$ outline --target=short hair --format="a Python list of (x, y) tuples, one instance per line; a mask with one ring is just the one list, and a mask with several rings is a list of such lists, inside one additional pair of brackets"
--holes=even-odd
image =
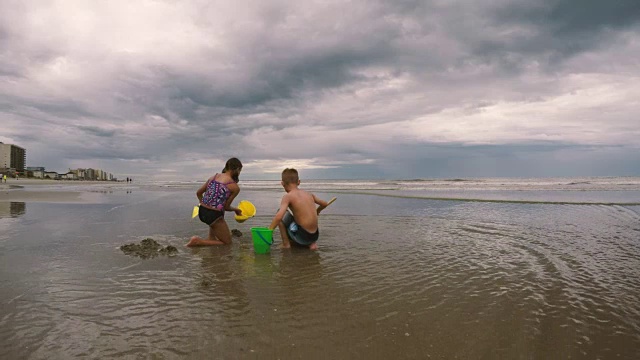
[(299, 180), (298, 172), (296, 169), (292, 168), (287, 168), (283, 170), (282, 175), (282, 181), (286, 184), (293, 184), (298, 182)]

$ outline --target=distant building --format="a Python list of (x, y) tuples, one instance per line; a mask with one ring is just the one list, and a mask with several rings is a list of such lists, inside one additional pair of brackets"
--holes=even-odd
[(65, 180), (78, 180), (78, 178), (76, 174), (72, 172), (69, 172), (64, 174), (60, 174), (59, 173), (58, 178)]
[(47, 178), (52, 179), (57, 179), (58, 177), (58, 173), (56, 172), (55, 172), (48, 171), (44, 172), (44, 178), (47, 179)]
[(91, 168), (89, 168), (85, 170), (85, 180), (95, 180), (95, 170)]
[(0, 167), (7, 170), (12, 169), (16, 172), (21, 173), (25, 172), (26, 156), (26, 150), (23, 148), (16, 145), (10, 144), (5, 144), (0, 141)]
[(86, 173), (85, 169), (79, 168), (77, 169), (69, 169), (69, 172), (74, 173), (76, 177), (76, 179), (82, 180), (86, 180)]
[(86, 168), (88, 169), (77, 168), (79, 169), (69, 169), (68, 173), (63, 176), (61, 174), (61, 178), (66, 179), (82, 180), (95, 181), (114, 181), (115, 177), (111, 173), (98, 169)]
[(36, 171), (32, 171), (32, 176), (35, 178), (43, 179), (45, 174), (45, 171), (41, 171), (37, 170)]
[(32, 167), (26, 166), (25, 176), (30, 177), (39, 178), (43, 178), (44, 176), (45, 168), (43, 167)]

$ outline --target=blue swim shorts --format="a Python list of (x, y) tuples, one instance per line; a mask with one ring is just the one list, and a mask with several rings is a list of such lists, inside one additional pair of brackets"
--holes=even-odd
[(310, 233), (296, 223), (292, 214), (288, 210), (282, 219), (282, 223), (286, 226), (288, 237), (297, 244), (300, 245), (306, 246), (310, 245), (318, 240), (319, 236), (319, 229), (314, 233)]

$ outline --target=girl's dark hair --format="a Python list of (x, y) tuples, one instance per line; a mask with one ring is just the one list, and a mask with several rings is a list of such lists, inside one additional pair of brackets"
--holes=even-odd
[[(224, 173), (228, 171), (238, 170), (242, 168), (242, 164), (239, 159), (235, 158), (230, 158), (226, 163), (224, 169), (221, 171)], [(233, 174), (232, 177), (233, 181), (237, 183), (239, 182), (239, 178), (237, 174)]]

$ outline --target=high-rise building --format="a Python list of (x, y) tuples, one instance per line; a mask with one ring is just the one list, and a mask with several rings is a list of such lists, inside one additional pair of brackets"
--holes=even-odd
[(87, 168), (86, 170), (85, 168), (85, 179), (88, 180), (94, 180), (96, 179), (95, 174), (95, 170), (91, 168)]
[(0, 142), (0, 168), (9, 169), (14, 169), (19, 172), (24, 172), (26, 163), (26, 150), (23, 148), (16, 145), (10, 144), (5, 144)]

